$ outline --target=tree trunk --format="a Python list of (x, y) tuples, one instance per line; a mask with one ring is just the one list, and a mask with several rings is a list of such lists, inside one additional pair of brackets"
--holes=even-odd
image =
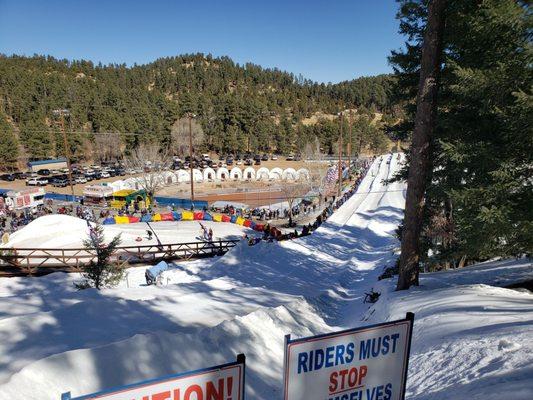
[(402, 232), (401, 253), (397, 290), (404, 290), (413, 285), (418, 285), (418, 279), (420, 252), (419, 239), (423, 220), (424, 198), (427, 182), (430, 175), (430, 149), (436, 122), (436, 116), (438, 85), (438, 77), (440, 69), (440, 62), (442, 33), (444, 26), (444, 12), (446, 0), (433, 0), (429, 3), (427, 24), (422, 47), (420, 74), (417, 99), (417, 106), (411, 148), (411, 157), (408, 175), (404, 227)]

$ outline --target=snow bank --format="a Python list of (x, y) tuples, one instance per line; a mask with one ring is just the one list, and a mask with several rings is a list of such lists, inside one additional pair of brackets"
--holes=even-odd
[(456, 271), (425, 274), (421, 276), (421, 286), (406, 292), (393, 292), (394, 282), (390, 281), (381, 284), (382, 297), (376, 305), (366, 313), (367, 324), (403, 318), (407, 311), (416, 312), (409, 372), (407, 398), (420, 400), (459, 399), (501, 399), (502, 395), (506, 398), (516, 400), (533, 399), (533, 339), (533, 294), (492, 286), (488, 284), (509, 284), (533, 278), (533, 267), (530, 260), (486, 263)]

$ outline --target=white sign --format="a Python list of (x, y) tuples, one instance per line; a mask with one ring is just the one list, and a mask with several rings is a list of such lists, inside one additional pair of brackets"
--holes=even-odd
[[(172, 376), (156, 379), (106, 391), (78, 397), (71, 400), (87, 400), (91, 399), (108, 400), (244, 400), (244, 381), (245, 367), (244, 356), (240, 355), (237, 362)], [(62, 395), (62, 400), (70, 400), (70, 393)]]
[(285, 351), (285, 359), (284, 384), (285, 400), (402, 400), (404, 396), (413, 320), (414, 314), (408, 313), (407, 319), (392, 322), (291, 341), (288, 336)]

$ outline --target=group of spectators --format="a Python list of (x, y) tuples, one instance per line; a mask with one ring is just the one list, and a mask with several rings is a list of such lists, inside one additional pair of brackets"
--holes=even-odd
[(0, 238), (6, 233), (12, 233), (25, 226), (35, 219), (44, 215), (51, 214), (53, 213), (53, 209), (50, 203), (47, 202), (45, 205), (40, 205), (36, 207), (23, 209), (22, 210), (4, 209), (0, 210)]
[[(273, 240), (287, 240), (310, 235), (315, 230), (324, 222), (356, 192), (360, 184), (362, 179), (370, 167), (370, 163), (364, 165), (363, 169), (348, 190), (346, 190), (338, 199), (336, 196), (326, 197), (324, 200), (327, 205), (319, 215), (318, 215), (313, 224), (310, 223), (303, 226), (301, 232), (295, 229), (294, 231), (283, 233), (275, 227), (271, 227), (268, 223), (265, 227), (262, 238), (246, 238), (251, 246), (262, 240), (272, 241)], [(303, 212), (308, 212), (310, 208), (304, 209)], [(316, 205), (312, 208), (315, 212)]]

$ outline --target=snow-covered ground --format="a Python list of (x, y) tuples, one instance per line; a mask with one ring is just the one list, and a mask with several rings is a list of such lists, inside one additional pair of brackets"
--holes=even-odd
[[(244, 232), (252, 233), (254, 231), (239, 225), (230, 223), (207, 221), (162, 221), (149, 223), (149, 227), (146, 223), (121, 224), (113, 225), (103, 225), (106, 239), (111, 240), (114, 236), (121, 234), (121, 246), (157, 244), (157, 238), (148, 239), (146, 231), (151, 229), (163, 244), (185, 243), (201, 240), (202, 233), (200, 224), (212, 229), (214, 240), (237, 239), (243, 236)], [(83, 240), (88, 239), (89, 229), (86, 221), (72, 216), (54, 214), (41, 217), (11, 235), (8, 242), (0, 247), (29, 248), (83, 248)]]
[[(408, 383), (408, 399), (487, 398), (533, 399), (533, 356), (533, 298), (532, 294), (491, 286), (521, 281), (533, 275), (531, 261), (521, 260), (485, 264), (456, 271), (423, 275), (420, 288), (404, 292), (394, 292), (394, 279), (377, 282), (383, 267), (393, 264), (398, 244), (393, 232), (403, 215), (405, 185), (397, 183), (387, 186), (382, 182), (397, 171), (401, 158), (389, 155), (376, 160), (357, 192), (319, 229), (309, 237), (278, 243), (263, 242), (251, 247), (242, 243), (221, 258), (181, 263), (166, 273), (161, 287), (144, 286), (144, 267), (131, 268), (127, 279), (115, 289), (75, 291), (72, 284), (78, 275), (57, 273), (39, 278), (6, 278), (0, 280), (0, 399), (57, 399), (63, 391), (71, 391), (74, 396), (114, 386), (233, 360), (240, 351), (247, 355), (247, 398), (267, 400), (281, 398), (283, 345), (283, 335), (304, 336), (404, 317), (406, 310), (416, 313)], [(379, 301), (372, 308), (363, 303), (364, 293), (372, 288), (383, 293)]]

